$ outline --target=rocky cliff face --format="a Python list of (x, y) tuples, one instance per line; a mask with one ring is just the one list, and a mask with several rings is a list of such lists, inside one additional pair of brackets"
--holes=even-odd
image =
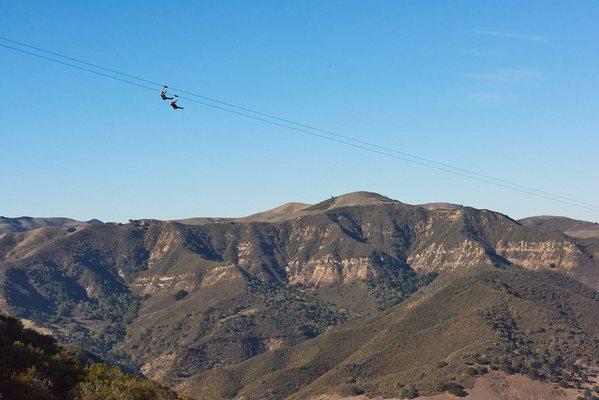
[(346, 200), (335, 198), (307, 208), (293, 208), (289, 215), (278, 211), (274, 222), (204, 219), (195, 225), (151, 220), (134, 221), (124, 225), (115, 224), (87, 225), (73, 229), (53, 227), (0, 235), (0, 307), (13, 315), (30, 319), (54, 332), (60, 338), (81, 343), (103, 355), (127, 363), (149, 375), (171, 383), (217, 366), (239, 362), (269, 349), (293, 345), (322, 332), (331, 325), (399, 303), (438, 274), (462, 274), (475, 269), (488, 269), (514, 264), (529, 269), (551, 268), (578, 278), (591, 287), (599, 288), (597, 264), (590, 245), (556, 231), (547, 231), (524, 226), (500, 213), (463, 207), (427, 208), (407, 205), (379, 196), (361, 206), (354, 196)]

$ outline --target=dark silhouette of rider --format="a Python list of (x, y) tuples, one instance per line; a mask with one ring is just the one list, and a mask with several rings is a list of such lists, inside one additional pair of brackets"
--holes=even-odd
[(163, 101), (164, 100), (173, 100), (173, 97), (168, 97), (167, 94), (167, 88), (169, 88), (165, 85), (162, 90), (161, 89), (160, 95)]
[(177, 95), (175, 95), (175, 99), (172, 100), (170, 104), (172, 108), (176, 110), (179, 109), (184, 109), (184, 107), (178, 106), (177, 103)]

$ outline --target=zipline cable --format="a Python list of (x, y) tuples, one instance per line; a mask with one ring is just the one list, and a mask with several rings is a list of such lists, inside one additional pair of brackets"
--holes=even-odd
[[(182, 89), (170, 87), (171, 92), (183, 93), (206, 100), (231, 107), (304, 128), (305, 128), (361, 144), (415, 159), (447, 168), (499, 182), (505, 184), (540, 193), (550, 196), (581, 204), (599, 209), (599, 205), (588, 203), (531, 187), (481, 173), (471, 170), (458, 167), (452, 165), (394, 149), (374, 143), (339, 134), (332, 131), (323, 129), (255, 110), (195, 93)], [(15, 44), (59, 57), (116, 74), (158, 86), (163, 86), (163, 84), (92, 63), (18, 41), (13, 40), (0, 36), (0, 39)]]
[(1, 40), (41, 52), (59, 57), (82, 64), (106, 71), (141, 81), (147, 83), (162, 86), (162, 84), (148, 80), (132, 75), (128, 74), (92, 63), (68, 56), (55, 52), (44, 49), (21, 42), (13, 40), (0, 36), (0, 40)]
[(0, 46), (6, 48), (26, 54), (67, 66), (71, 67), (88, 72), (101, 76), (113, 79), (122, 82), (148, 89), (155, 92), (155, 89), (151, 87), (133, 82), (100, 72), (65, 62), (31, 52), (2, 44)]
[[(212, 104), (181, 96), (179, 98), (213, 108), (281, 127), (350, 146), (423, 166), (459, 176), (546, 199), (586, 209), (592, 211), (599, 211), (599, 206), (543, 191), (453, 166), (399, 151), (372, 143), (349, 137), (274, 116), (199, 95), (178, 89), (169, 88), (177, 92), (188, 94), (211, 101), (267, 117), (328, 134), (346, 140), (340, 140), (303, 129), (273, 121)], [(155, 88), (111, 75), (17, 48), (11, 46), (0, 44), (1, 47), (88, 72), (155, 92)], [(0, 39), (39, 51), (50, 54), (96, 68), (162, 87), (162, 84), (117, 71), (53, 52), (0, 37)]]

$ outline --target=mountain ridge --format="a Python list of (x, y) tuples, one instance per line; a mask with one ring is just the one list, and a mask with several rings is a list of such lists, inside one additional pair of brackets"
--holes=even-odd
[(296, 346), (319, 336), (341, 323), (375, 315), (398, 305), (440, 278), (468, 276), (474, 272), (518, 267), (533, 271), (553, 270), (576, 279), (595, 289), (599, 288), (599, 242), (571, 237), (559, 231), (526, 226), (501, 213), (467, 207), (436, 207), (431, 210), (367, 192), (338, 196), (307, 207), (297, 204), (249, 219), (206, 219), (197, 224), (154, 220), (132, 220), (127, 224), (91, 224), (79, 228), (45, 227), (29, 231), (0, 234), (0, 310), (31, 321), (42, 328), (49, 329), (62, 341), (81, 344), (113, 362), (121, 363), (172, 386), (218, 368), (236, 365), (266, 353)]
[[(303, 216), (316, 212), (325, 212), (332, 209), (342, 207), (360, 206), (400, 202), (374, 192), (362, 191), (357, 191), (335, 196), (316, 204), (311, 204), (299, 202), (290, 202), (279, 205), (267, 210), (241, 217), (193, 217), (170, 220), (187, 225), (198, 225), (210, 223), (249, 222), (278, 222)], [(520, 218), (518, 222), (525, 226), (546, 229), (554, 229), (574, 237), (585, 239), (599, 237), (599, 223), (590, 221), (578, 220), (563, 216), (543, 215)], [(81, 221), (65, 217), (33, 217), (29, 216), (13, 217), (0, 216), (0, 233), (10, 233), (23, 232), (44, 227), (81, 227), (93, 224), (102, 224), (103, 222), (97, 219)], [(444, 202), (432, 202), (413, 205), (432, 211), (455, 211), (468, 206)], [(159, 219), (144, 218), (143, 220), (153, 220), (160, 221)]]

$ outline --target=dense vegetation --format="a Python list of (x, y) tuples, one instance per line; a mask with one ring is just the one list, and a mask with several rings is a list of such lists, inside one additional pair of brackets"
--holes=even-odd
[[(488, 367), (493, 370), (501, 370), (509, 374), (516, 373), (525, 374), (532, 378), (556, 383), (565, 388), (579, 388), (590, 382), (589, 377), (594, 374), (593, 369), (599, 361), (599, 334), (597, 324), (596, 313), (588, 313), (587, 308), (599, 303), (599, 293), (583, 286), (575, 289), (576, 295), (567, 290), (559, 290), (573, 287), (569, 279), (559, 274), (546, 272), (538, 274), (539, 283), (533, 284), (524, 279), (506, 281), (495, 275), (484, 276), (486, 280), (496, 288), (511, 297), (528, 303), (517, 307), (505, 301), (485, 310), (480, 313), (497, 335), (499, 339), (485, 356), (472, 358), (483, 371)], [(537, 313), (539, 309), (543, 310), (542, 314)]]
[(59, 346), (52, 337), (43, 335), (29, 329), (24, 329), (20, 321), (0, 314), (0, 389), (0, 399), (5, 400), (134, 400), (175, 400), (179, 399), (175, 392), (155, 382), (124, 373), (117, 367), (101, 363), (95, 357), (80, 351)]
[(384, 310), (394, 306), (400, 303), (416, 292), (420, 288), (424, 287), (433, 281), (439, 274), (434, 272), (418, 275), (407, 269), (399, 272), (398, 276), (391, 278), (385, 276), (367, 280), (369, 291), (376, 300), (377, 304), (379, 310)]

